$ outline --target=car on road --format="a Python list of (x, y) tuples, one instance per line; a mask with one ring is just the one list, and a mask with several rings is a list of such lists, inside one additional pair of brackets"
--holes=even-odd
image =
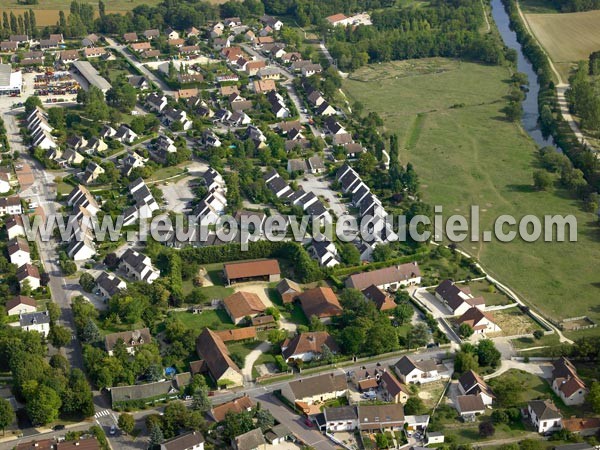
[(110, 432), (110, 435), (115, 435), (116, 433), (116, 428), (113, 424), (113, 426), (111, 426), (110, 430), (109, 434)]
[(52, 428), (54, 431), (58, 431), (63, 430), (65, 429), (65, 425), (59, 424), (57, 425), (56, 425)]
[(307, 426), (312, 428), (313, 427), (313, 423), (309, 418), (305, 418), (305, 420), (304, 421)]

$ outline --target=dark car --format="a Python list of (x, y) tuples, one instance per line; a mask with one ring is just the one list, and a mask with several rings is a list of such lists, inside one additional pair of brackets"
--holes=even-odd
[(65, 429), (65, 425), (59, 424), (57, 426), (56, 424), (53, 428), (54, 431), (58, 431), (63, 430)]

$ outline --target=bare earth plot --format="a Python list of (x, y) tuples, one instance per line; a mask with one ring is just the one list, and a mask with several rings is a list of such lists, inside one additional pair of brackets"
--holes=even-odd
[[(459, 213), (469, 216), (470, 205), (480, 205), (480, 230), (493, 230), (494, 219), (503, 214), (513, 215), (517, 220), (530, 213), (543, 220), (544, 215), (575, 215), (578, 223), (578, 242), (574, 243), (528, 243), (518, 240), (508, 243), (463, 242), (460, 246), (478, 258), (491, 275), (506, 283), (522, 298), (550, 317), (557, 319), (587, 315), (594, 320), (600, 319), (598, 304), (599, 289), (597, 271), (590, 262), (600, 258), (599, 232), (595, 215), (582, 213), (580, 203), (558, 188), (553, 192), (535, 192), (532, 187), (532, 173), (537, 167), (536, 146), (519, 125), (505, 120), (502, 110), (506, 104), (509, 74), (506, 68), (436, 58), (432, 60), (376, 65), (357, 71), (344, 81), (343, 89), (353, 101), (361, 101), (367, 111), (376, 111), (384, 120), (386, 131), (399, 134), (401, 162), (413, 162), (419, 176), (423, 198), (429, 205), (442, 205), (444, 217)], [(418, 114), (423, 114), (426, 118), (414, 129)]]
[(600, 49), (600, 10), (586, 12), (553, 14), (526, 14), (525, 16), (536, 37), (541, 43), (559, 70), (564, 81), (568, 80), (568, 73), (572, 64), (578, 61), (588, 59), (589, 54)]

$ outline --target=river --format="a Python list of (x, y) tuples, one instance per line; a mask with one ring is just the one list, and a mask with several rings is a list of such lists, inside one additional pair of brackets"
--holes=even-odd
[(540, 89), (537, 79), (537, 75), (528, 59), (523, 54), (521, 45), (517, 40), (516, 33), (510, 29), (510, 19), (502, 4), (501, 0), (491, 0), (492, 12), (492, 16), (506, 46), (512, 49), (516, 50), (518, 56), (517, 67), (518, 71), (526, 74), (529, 82), (526, 97), (522, 104), (523, 109), (522, 126), (536, 143), (541, 147), (546, 146), (552, 146), (558, 149), (554, 143), (552, 137), (544, 138), (539, 125), (538, 97)]

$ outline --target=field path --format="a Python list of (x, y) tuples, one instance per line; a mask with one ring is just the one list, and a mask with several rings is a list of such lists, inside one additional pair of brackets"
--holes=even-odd
[(575, 119), (570, 113), (568, 104), (565, 93), (570, 87), (568, 83), (563, 80), (559, 72), (556, 68), (550, 56), (531, 28), (530, 24), (523, 13), (519, 3), (517, 0), (516, 4), (520, 17), (529, 33), (536, 41), (544, 53), (548, 61), (551, 68), (555, 75), (558, 82), (556, 85), (556, 89), (558, 101), (562, 117), (566, 121), (579, 142), (586, 147), (593, 150), (597, 157), (599, 152), (595, 152), (590, 144), (584, 136)]

